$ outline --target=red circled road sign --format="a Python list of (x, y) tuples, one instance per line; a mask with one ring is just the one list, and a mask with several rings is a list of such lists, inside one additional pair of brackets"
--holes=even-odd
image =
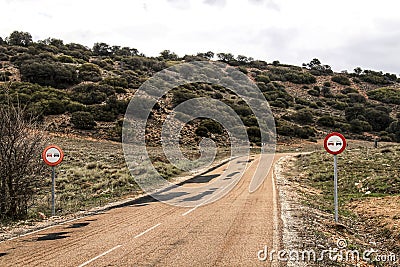
[(53, 145), (52, 145), (45, 148), (42, 154), (42, 158), (47, 165), (52, 166), (56, 166), (62, 162), (64, 155), (64, 154), (61, 148), (57, 146)]
[(324, 140), (324, 147), (327, 152), (331, 154), (336, 155), (342, 153), (345, 149), (347, 145), (346, 139), (345, 138), (342, 134), (335, 132), (334, 132), (327, 135)]

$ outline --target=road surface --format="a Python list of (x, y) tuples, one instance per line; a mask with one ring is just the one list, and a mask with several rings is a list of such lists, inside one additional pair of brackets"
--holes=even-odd
[[(256, 253), (266, 246), (270, 249), (279, 247), (280, 232), (278, 226), (276, 194), (273, 182), (272, 167), (265, 181), (255, 193), (249, 193), (249, 184), (256, 167), (259, 157), (254, 155), (243, 177), (235, 187), (224, 197), (213, 203), (195, 208), (176, 207), (159, 202), (149, 197), (139, 199), (122, 207), (112, 209), (96, 215), (79, 219), (62, 225), (58, 225), (11, 240), (0, 243), (0, 266), (149, 266), (270, 266), (270, 261), (260, 262)], [(226, 169), (224, 165), (207, 174), (206, 177), (215, 177)], [(284, 155), (275, 155), (275, 161)]]

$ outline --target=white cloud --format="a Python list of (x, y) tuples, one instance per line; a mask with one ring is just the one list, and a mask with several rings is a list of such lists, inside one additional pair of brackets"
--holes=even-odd
[(91, 47), (93, 43), (101, 41), (111, 44), (134, 47), (148, 55), (154, 56), (164, 49), (168, 49), (182, 55), (211, 50), (215, 52), (228, 52), (250, 56), (271, 62), (276, 59), (282, 62), (300, 65), (317, 56), (324, 64), (329, 64), (336, 70), (346, 69), (351, 70), (358, 65), (367, 68), (381, 69), (400, 74), (400, 62), (398, 58), (400, 19), (398, 15), (399, 3), (391, 0), (373, 1), (355, 1), (339, 0), (331, 2), (316, 0), (175, 0), (128, 1), (62, 0), (57, 1), (45, 0), (0, 0), (1, 13), (0, 20), (0, 36), (5, 37), (14, 30), (21, 30), (30, 32), (36, 40), (51, 37), (59, 38), (67, 42), (77, 42)]

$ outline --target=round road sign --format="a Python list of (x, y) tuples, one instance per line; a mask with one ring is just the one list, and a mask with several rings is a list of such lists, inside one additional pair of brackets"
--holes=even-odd
[(324, 147), (327, 152), (331, 154), (336, 155), (341, 153), (345, 150), (346, 146), (346, 141), (345, 137), (341, 134), (336, 132), (334, 132), (327, 135), (324, 140)]
[(50, 166), (55, 166), (61, 163), (63, 159), (64, 155), (62, 150), (58, 146), (52, 145), (45, 148), (42, 154), (42, 157), (45, 163)]

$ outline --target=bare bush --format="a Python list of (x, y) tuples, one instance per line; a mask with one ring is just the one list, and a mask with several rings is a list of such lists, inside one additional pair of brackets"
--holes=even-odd
[(40, 175), (45, 167), (40, 157), (43, 148), (46, 141), (45, 139), (44, 132), (39, 130), (38, 125), (33, 118), (28, 115), (24, 108), (14, 104), (8, 99), (8, 104), (4, 105), (0, 105), (0, 220), (11, 219), (21, 219), (26, 217), (28, 213), (28, 208), (35, 194), (42, 186), (44, 182), (43, 175)]

